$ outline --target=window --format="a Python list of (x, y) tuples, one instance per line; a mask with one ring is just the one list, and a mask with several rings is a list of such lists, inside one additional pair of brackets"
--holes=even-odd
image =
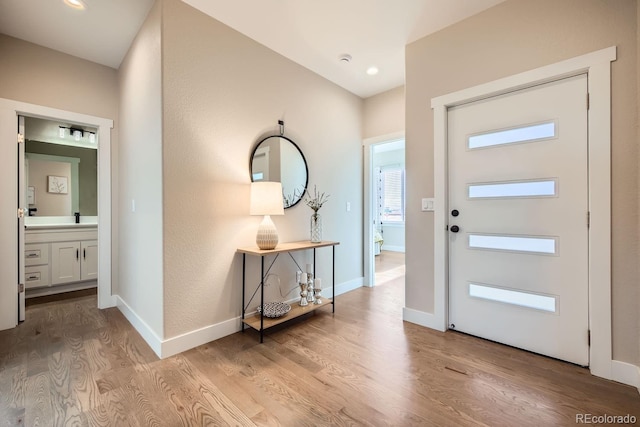
[(468, 148), (473, 149), (498, 146), (509, 144), (524, 142), (531, 142), (544, 140), (557, 137), (556, 126), (555, 120), (547, 122), (531, 125), (527, 125), (504, 130), (492, 131), (485, 133), (474, 135), (468, 137)]
[(557, 179), (550, 179), (546, 180), (539, 180), (504, 182), (498, 182), (482, 184), (468, 184), (468, 196), (470, 199), (493, 198), (508, 198), (543, 197), (550, 197), (557, 196)]
[(397, 165), (392, 167), (384, 167), (380, 169), (379, 180), (379, 208), (380, 221), (383, 223), (404, 223), (405, 219), (405, 168)]

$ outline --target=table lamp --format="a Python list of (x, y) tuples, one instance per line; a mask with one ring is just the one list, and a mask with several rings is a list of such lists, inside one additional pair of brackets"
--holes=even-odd
[(275, 226), (270, 217), (272, 215), (284, 215), (284, 208), (281, 182), (275, 182), (258, 181), (251, 183), (250, 215), (265, 215), (258, 228), (256, 239), (257, 246), (263, 250), (274, 249), (278, 242), (278, 234)]

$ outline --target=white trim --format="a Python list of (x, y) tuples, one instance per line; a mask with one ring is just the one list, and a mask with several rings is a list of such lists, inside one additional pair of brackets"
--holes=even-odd
[(373, 199), (373, 192), (371, 183), (373, 182), (373, 146), (386, 143), (401, 139), (405, 139), (405, 131), (396, 132), (376, 137), (368, 138), (363, 140), (364, 175), (363, 179), (364, 207), (363, 219), (364, 227), (364, 241), (363, 248), (364, 252), (363, 256), (364, 260), (364, 282), (368, 288), (375, 286), (375, 246), (373, 240), (373, 211), (372, 207)]
[(447, 213), (447, 111), (449, 107), (491, 97), (578, 74), (587, 73), (590, 101), (588, 133), (589, 141), (589, 194), (591, 217), (589, 259), (589, 316), (591, 333), (590, 368), (592, 374), (608, 379), (612, 378), (611, 267), (611, 233), (610, 228), (611, 188), (610, 173), (611, 121), (610, 63), (616, 59), (616, 46), (608, 48), (466, 89), (431, 99), (434, 118), (434, 191), (435, 195), (434, 228), (434, 311), (433, 328), (444, 332), (448, 321), (448, 251), (446, 225)]
[[(89, 126), (98, 128), (98, 211), (99, 215), (98, 228), (99, 251), (98, 272), (98, 308), (105, 308), (114, 306), (115, 302), (111, 295), (111, 208), (111, 130), (113, 126), (113, 120), (79, 113), (32, 104), (4, 98), (0, 98), (0, 110), (4, 116), (0, 122), (3, 127), (0, 134), (16, 136), (17, 115), (47, 119), (68, 121), (76, 124)], [(14, 246), (17, 254), (17, 232)], [(17, 171), (14, 175), (17, 183)], [(17, 304), (16, 306), (16, 319), (17, 317)], [(16, 118), (8, 118), (9, 115)]]
[(120, 296), (116, 295), (115, 297), (116, 301), (116, 306), (134, 328), (142, 337), (155, 353), (158, 357), (162, 357), (162, 341), (154, 332), (142, 318), (137, 315), (137, 314)]
[(611, 365), (612, 367), (612, 380), (625, 384), (636, 387), (640, 394), (640, 367), (629, 363), (613, 360)]
[(439, 321), (434, 314), (426, 312), (419, 311), (411, 308), (403, 307), (403, 320), (412, 323), (432, 329), (441, 330)]
[[(335, 296), (341, 295), (359, 288), (364, 286), (364, 278), (360, 277), (340, 284), (337, 284), (335, 288)], [(322, 296), (328, 299), (331, 295), (331, 291), (330, 286), (322, 289)], [(338, 299), (337, 304), (340, 304)]]
[(239, 316), (219, 323), (210, 325), (196, 330), (167, 339), (161, 342), (161, 354), (156, 353), (161, 358), (166, 358), (218, 339), (228, 336), (241, 330), (242, 324), (242, 320)]

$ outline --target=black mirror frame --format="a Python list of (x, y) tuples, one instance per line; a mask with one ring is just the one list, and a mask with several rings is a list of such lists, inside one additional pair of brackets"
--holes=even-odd
[(250, 176), (251, 182), (254, 182), (253, 177), (253, 160), (256, 152), (263, 142), (270, 138), (276, 137), (285, 139), (291, 143), (301, 155), (304, 164), (306, 175), (306, 180), (303, 191), (300, 194), (298, 198), (295, 202), (288, 206), (284, 206), (284, 209), (288, 209), (298, 204), (303, 198), (305, 193), (306, 193), (309, 181), (309, 174), (308, 165), (305, 157), (302, 151), (299, 147), (294, 141), (287, 137), (283, 135), (269, 135), (258, 142), (252, 151), (249, 160), (249, 164)]

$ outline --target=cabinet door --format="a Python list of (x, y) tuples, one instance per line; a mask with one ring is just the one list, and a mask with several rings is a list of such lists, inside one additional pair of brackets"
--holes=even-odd
[(74, 282), (80, 280), (80, 242), (57, 242), (51, 244), (51, 281), (52, 285)]
[(81, 255), (82, 259), (81, 266), (81, 280), (95, 280), (98, 276), (98, 243), (97, 239), (92, 241), (85, 241), (81, 242)]

